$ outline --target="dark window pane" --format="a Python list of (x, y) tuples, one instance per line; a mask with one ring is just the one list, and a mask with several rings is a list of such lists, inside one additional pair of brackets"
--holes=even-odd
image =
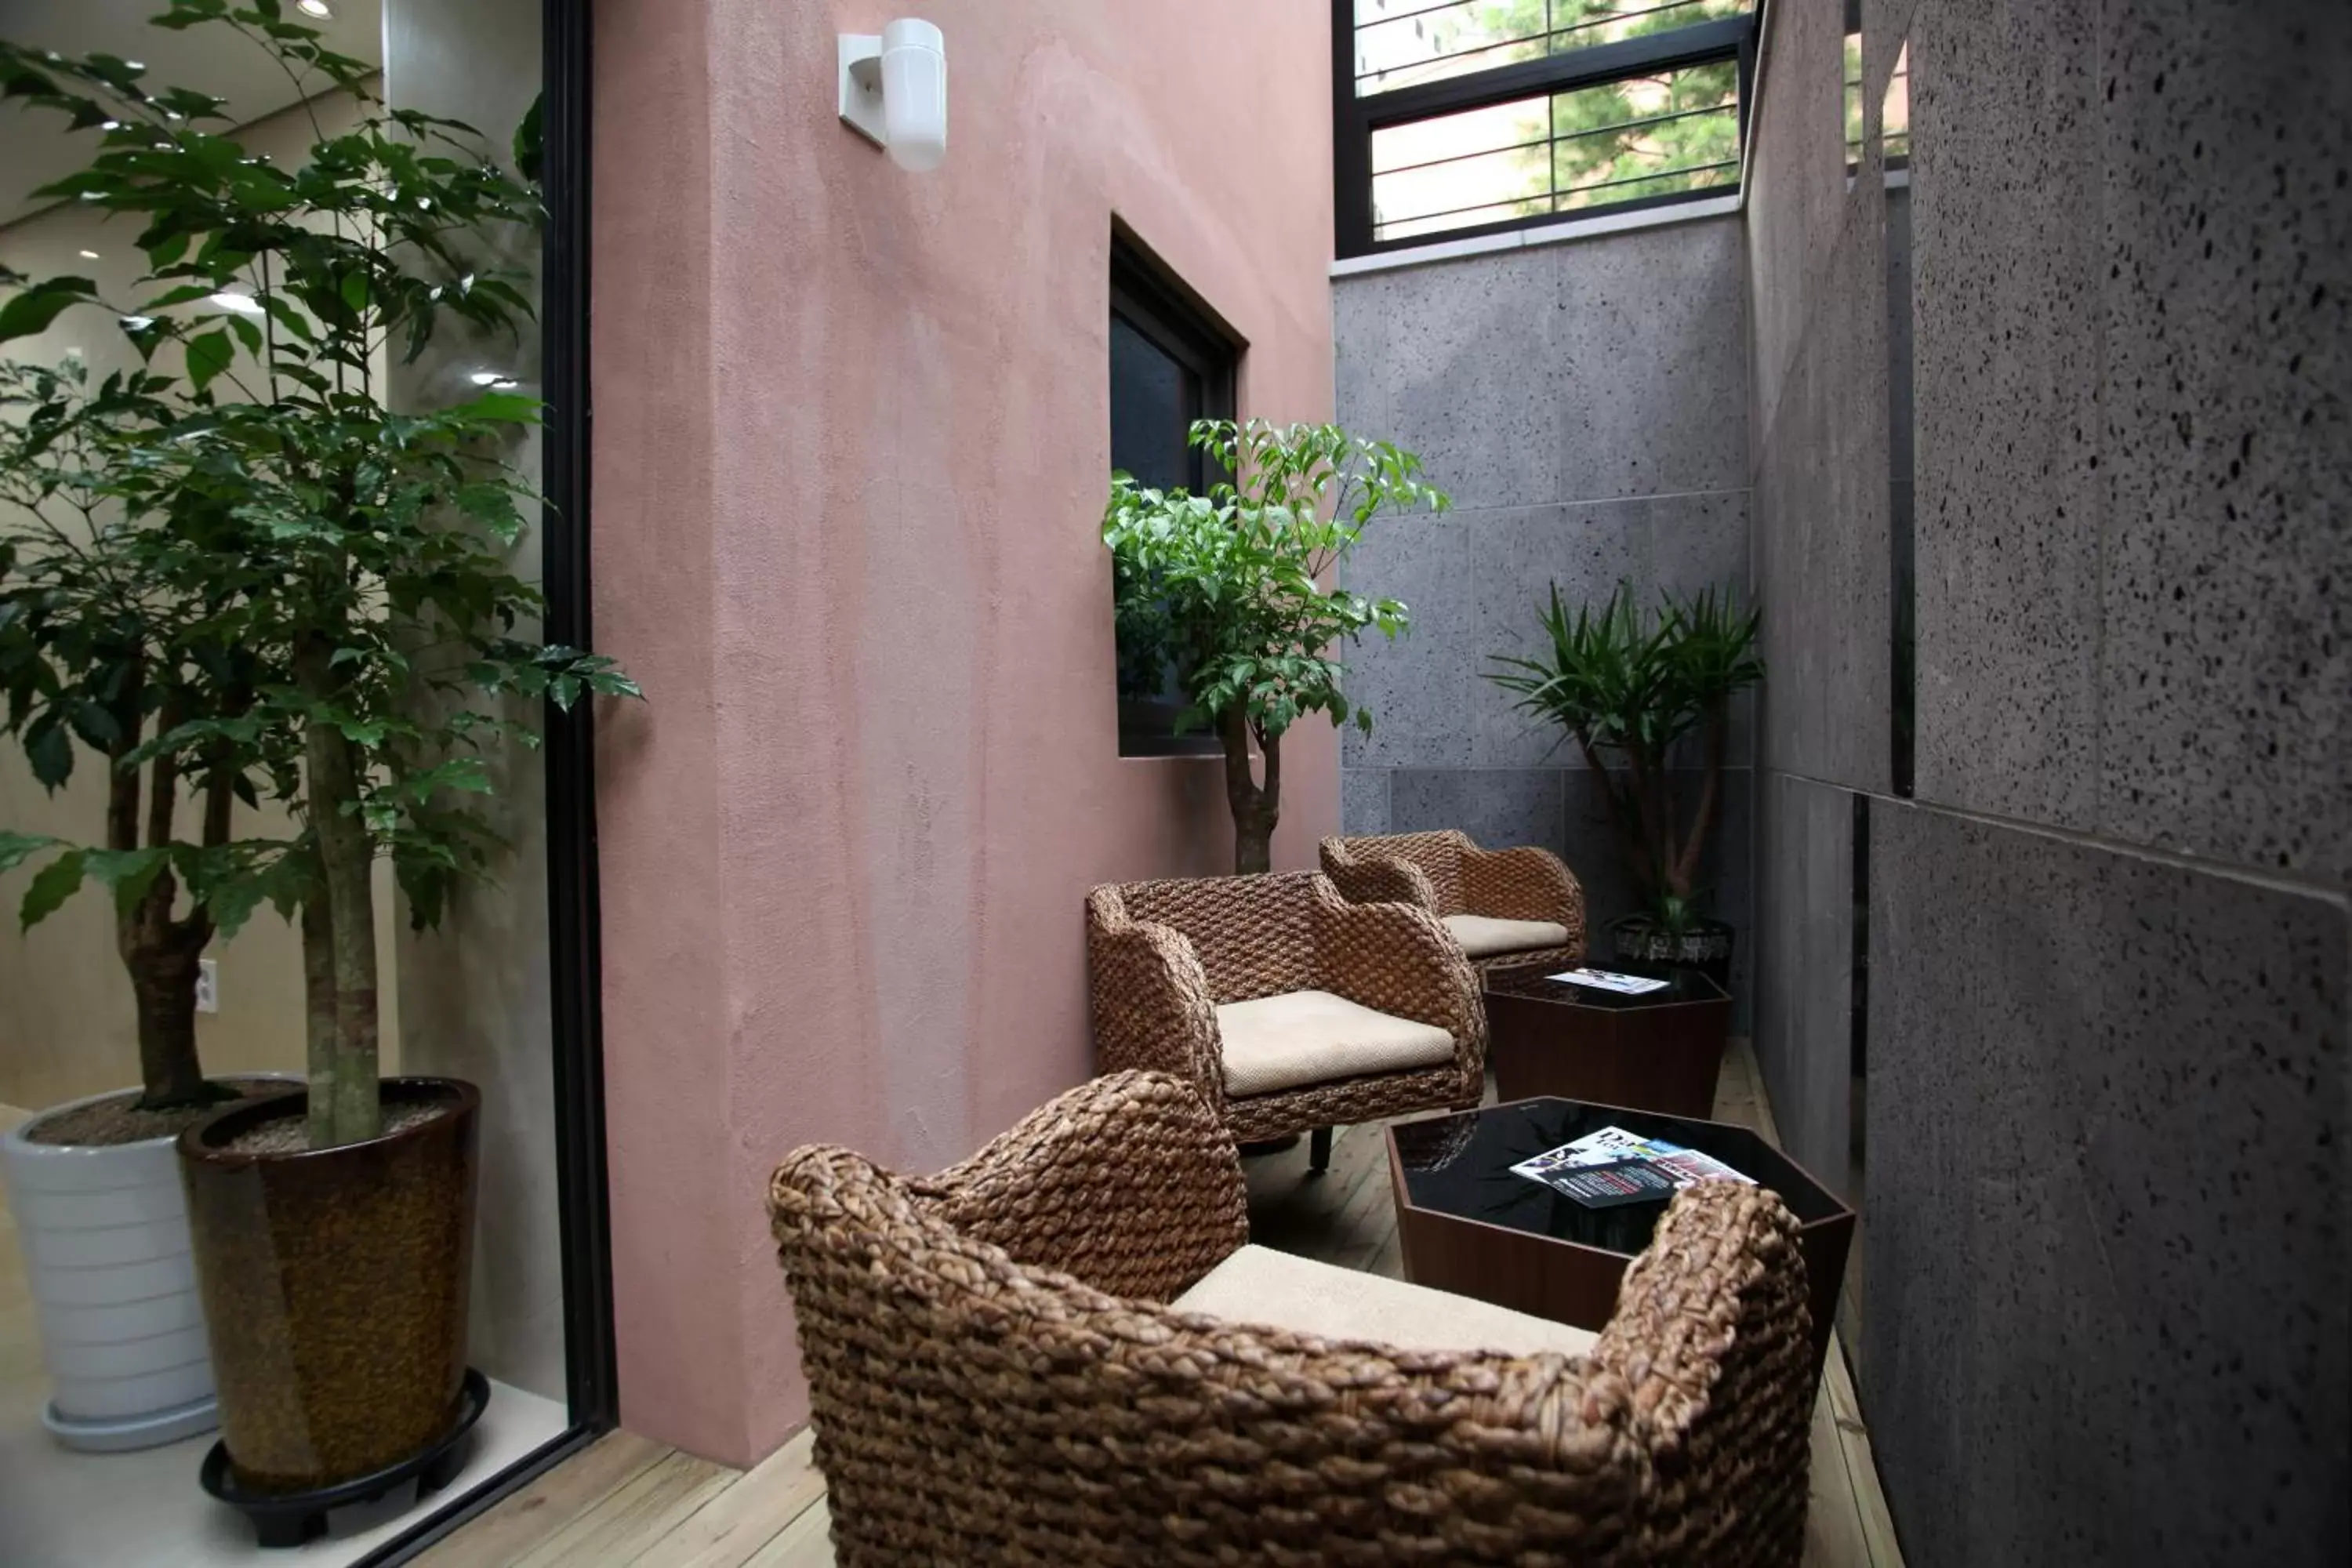
[[(1233, 416), (1234, 345), (1181, 285), (1114, 243), (1108, 363), (1111, 465), (1149, 488), (1204, 492), (1214, 466), (1189, 447), (1190, 427), (1197, 419)], [(1216, 752), (1217, 738), (1196, 729), (1179, 735), (1174, 726), (1187, 705), (1180, 671), (1170, 665), (1146, 616), (1133, 625), (1117, 624), (1117, 678), (1120, 754), (1131, 757)]]
[(1185, 444), (1190, 424), (1198, 415), (1201, 399), (1199, 378), (1121, 317), (1111, 317), (1110, 360), (1111, 463), (1114, 468), (1127, 471), (1144, 486), (1163, 489), (1191, 486), (1193, 468)]

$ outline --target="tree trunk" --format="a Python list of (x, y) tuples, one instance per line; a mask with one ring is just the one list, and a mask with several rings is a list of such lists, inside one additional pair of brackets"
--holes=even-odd
[(1660, 823), (1664, 809), (1662, 778), (1666, 767), (1663, 754), (1657, 758), (1654, 769), (1648, 764), (1637, 746), (1624, 747), (1629, 792), (1637, 818), (1639, 837), (1633, 847), (1633, 867), (1638, 889), (1648, 898), (1664, 891), (1672, 847), (1672, 822)]
[[(325, 1083), (312, 1079), (310, 1096), (328, 1100), (331, 1144), (373, 1139), (381, 1130), (378, 1086), (378, 997), (372, 879), (373, 845), (357, 812), (361, 785), (352, 744), (337, 728), (314, 717), (305, 726), (305, 772), (310, 827), (317, 846), (320, 877), (310, 897), (324, 897), (330, 923), (325, 935), (333, 984), (333, 1031)], [(337, 694), (331, 666), (332, 647), (326, 638), (311, 634), (299, 642), (294, 658), (296, 680), (311, 703), (326, 707)], [(306, 951), (306, 982), (315, 956)], [(306, 950), (312, 931), (305, 925)]]
[[(135, 905), (116, 911), (117, 951), (132, 985), (142, 1089), (137, 1108), (153, 1111), (204, 1105), (222, 1097), (203, 1077), (194, 1033), (196, 964), (212, 930), (200, 913), (181, 923), (171, 919), (178, 884), (169, 868), (160, 872)], [(123, 759), (142, 742), (143, 664), (133, 660), (131, 679), (114, 713), (121, 736), (110, 752), (106, 844), (111, 851), (141, 848), (142, 778), (139, 769), (124, 767)], [(146, 847), (158, 849), (169, 844), (178, 788), (177, 770), (167, 756), (150, 763), (146, 785)], [(159, 733), (179, 723), (181, 712), (168, 701), (158, 721)]]
[(1706, 839), (1713, 826), (1725, 761), (1727, 719), (1725, 702), (1718, 700), (1708, 710), (1705, 738), (1705, 778), (1702, 791), (1686, 841), (1671, 875), (1673, 889), (1678, 897), (1688, 898), (1696, 880)]
[(1271, 838), (1279, 816), (1280, 765), (1279, 735), (1265, 736), (1260, 742), (1265, 763), (1263, 785), (1253, 777), (1248, 751), (1251, 731), (1242, 709), (1234, 706), (1219, 717), (1219, 732), (1224, 753), (1227, 795), (1235, 827), (1235, 873), (1244, 875), (1264, 873), (1271, 869)]
[(307, 1129), (309, 1142), (314, 1148), (333, 1146), (335, 1126), (331, 1086), (334, 1080), (337, 1011), (331, 919), (314, 843), (310, 851), (310, 885), (300, 906), (300, 930), (306, 1015), (306, 1078), (312, 1089), (308, 1098)]
[(196, 985), (199, 948), (193, 948), (169, 935), (142, 943), (122, 956), (133, 985), (142, 1088), (139, 1109), (153, 1110), (205, 1104), (220, 1097), (202, 1075), (195, 1037)]

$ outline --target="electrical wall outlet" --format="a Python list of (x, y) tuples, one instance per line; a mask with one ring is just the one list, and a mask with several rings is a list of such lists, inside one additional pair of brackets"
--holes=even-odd
[(216, 960), (202, 959), (199, 963), (195, 1005), (196, 1010), (201, 1013), (215, 1014), (218, 1013), (218, 976)]

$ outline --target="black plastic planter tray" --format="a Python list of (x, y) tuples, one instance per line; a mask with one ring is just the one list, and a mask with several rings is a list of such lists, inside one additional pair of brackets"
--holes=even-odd
[(203, 1461), (199, 1482), (209, 1495), (243, 1513), (254, 1526), (258, 1545), (266, 1549), (299, 1547), (326, 1532), (328, 1511), (346, 1505), (379, 1500), (395, 1487), (414, 1479), (420, 1502), (457, 1477), (467, 1458), (463, 1440), (482, 1415), (489, 1396), (488, 1379), (469, 1366), (463, 1380), (457, 1415), (446, 1433), (411, 1458), (367, 1476), (334, 1486), (303, 1492), (262, 1492), (241, 1487), (233, 1475), (225, 1442), (215, 1441)]

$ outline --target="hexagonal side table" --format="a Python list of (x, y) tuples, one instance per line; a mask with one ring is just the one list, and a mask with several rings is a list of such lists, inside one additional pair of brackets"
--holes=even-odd
[(1549, 979), (1561, 966), (1552, 963), (1495, 968), (1485, 976), (1485, 1001), (1490, 1029), (1489, 1055), (1504, 1100), (1549, 1096), (1635, 1107), (1683, 1117), (1702, 1118), (1710, 1115), (1733, 1010), (1728, 993), (1700, 970), (1613, 961), (1595, 967), (1666, 981), (1662, 990), (1630, 996)]
[(1800, 1249), (1806, 1267), (1816, 1373), (1825, 1354), (1855, 1219), (1853, 1210), (1753, 1131), (1741, 1126), (1546, 1097), (1388, 1127), (1389, 1163), (1406, 1278), (1412, 1282), (1597, 1331), (1614, 1311), (1619, 1282), (1633, 1258), (1647, 1247), (1664, 1203), (1592, 1210), (1509, 1167), (1612, 1124), (1638, 1135), (1664, 1138), (1713, 1156), (1780, 1194), (1800, 1224)]

